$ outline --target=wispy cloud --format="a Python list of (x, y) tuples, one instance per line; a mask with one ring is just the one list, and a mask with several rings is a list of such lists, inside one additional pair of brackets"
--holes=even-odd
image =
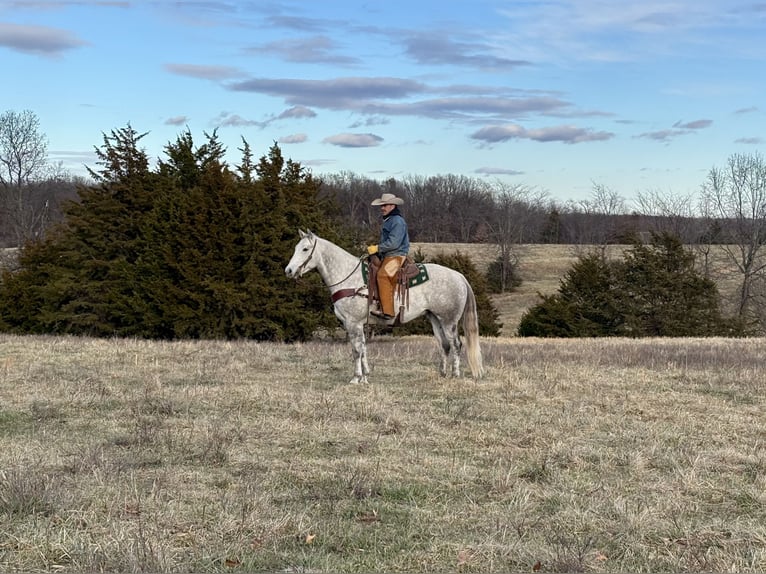
[(515, 139), (526, 139), (541, 142), (560, 142), (570, 144), (607, 140), (614, 137), (614, 133), (603, 131), (595, 131), (568, 125), (534, 129), (527, 129), (517, 124), (504, 124), (506, 125), (489, 126), (482, 128), (471, 134), (470, 138), (489, 144), (493, 144)]
[[(411, 79), (387, 77), (350, 77), (325, 80), (276, 79), (258, 78), (228, 84), (230, 90), (260, 93), (282, 98), (288, 104), (307, 106), (335, 110), (342, 110), (381, 117), (394, 116), (416, 116), (432, 118), (473, 120), (483, 118), (507, 119), (524, 117), (530, 114), (546, 114), (563, 113), (571, 104), (556, 97), (545, 95), (524, 97), (484, 96), (479, 95), (438, 97), (418, 100), (412, 98), (442, 91), (455, 92), (456, 86), (441, 87), (428, 85)], [(488, 88), (488, 92), (496, 92), (498, 88)], [(474, 85), (473, 91), (479, 91)]]
[(502, 57), (493, 54), (490, 46), (484, 43), (476, 42), (457, 41), (451, 38), (452, 32), (445, 30), (423, 31), (406, 33), (403, 39), (406, 54), (420, 64), (461, 66), (490, 71), (511, 71), (521, 66), (531, 65), (529, 61)]
[(427, 90), (427, 86), (418, 81), (391, 77), (348, 77), (329, 80), (311, 80), (280, 78), (256, 78), (228, 84), (228, 89), (235, 91), (254, 92), (283, 98), (288, 104), (320, 107), (330, 109), (359, 109), (359, 101), (368, 101), (372, 99), (401, 99)]
[(474, 174), (475, 173), (482, 175), (509, 175), (514, 176), (519, 175), (523, 175), (525, 172), (506, 168), (490, 167), (481, 167), (474, 170)]
[(680, 121), (676, 122), (673, 126), (673, 128), (683, 130), (692, 130), (703, 129), (708, 127), (713, 124), (712, 120), (706, 119), (701, 119), (693, 121), (684, 123)]
[(162, 65), (166, 71), (176, 75), (186, 76), (199, 79), (214, 80), (218, 81), (241, 77), (245, 75), (242, 71), (235, 67), (218, 65), (182, 64), (180, 63), (170, 63)]
[(33, 55), (55, 57), (60, 56), (66, 51), (84, 46), (89, 44), (66, 30), (42, 26), (23, 25), (0, 22), (0, 46), (19, 52)]
[(697, 51), (702, 44), (720, 43), (720, 37), (713, 32), (721, 27), (722, 19), (742, 21), (752, 17), (756, 11), (751, 9), (738, 14), (726, 0), (709, 0), (691, 3), (678, 1), (654, 0), (628, 3), (609, 0), (550, 0), (538, 3), (526, 2), (522, 10), (514, 3), (498, 12), (508, 21), (508, 27), (513, 33), (497, 33), (491, 40), (519, 58), (532, 60), (538, 63), (551, 61), (594, 62), (619, 62), (645, 60), (661, 55), (678, 58), (682, 53)]
[(383, 138), (374, 134), (369, 133), (363, 134), (343, 133), (324, 138), (323, 143), (327, 143), (333, 145), (346, 148), (359, 148), (374, 147), (379, 145), (383, 142)]
[(131, 5), (130, 1), (85, 0), (68, 0), (46, 1), (23, 0), (17, 1), (8, 1), (4, 3), (8, 8), (19, 9), (40, 9), (44, 10), (55, 9), (61, 9), (69, 7), (92, 6), (99, 7), (112, 7), (127, 8)]
[(166, 119), (164, 123), (166, 125), (171, 125), (175, 126), (184, 125), (188, 123), (189, 119), (187, 116), (182, 115), (178, 116), (171, 117)]
[(735, 139), (735, 143), (740, 144), (755, 145), (759, 145), (763, 144), (766, 140), (760, 137), (745, 137), (741, 138)]
[(679, 121), (673, 124), (672, 128), (642, 133), (635, 137), (640, 138), (651, 139), (657, 141), (668, 141), (677, 137), (689, 134), (701, 129), (708, 128), (714, 121), (707, 119), (701, 119), (689, 122), (683, 122)]
[(308, 38), (288, 39), (266, 43), (247, 49), (246, 52), (259, 54), (268, 53), (273, 54), (289, 62), (302, 63), (314, 63), (346, 65), (355, 65), (361, 63), (358, 58), (344, 55), (339, 52), (338, 44), (327, 36), (318, 35)]
[(299, 118), (312, 118), (317, 116), (316, 112), (304, 106), (294, 106), (284, 111), (277, 116), (278, 119)]
[(307, 142), (308, 138), (307, 134), (303, 133), (295, 134), (280, 137), (278, 140), (279, 143), (288, 144), (297, 144)]
[(222, 111), (211, 123), (216, 127), (254, 127), (263, 128), (269, 123), (266, 121), (256, 120), (245, 118), (238, 114), (227, 111)]

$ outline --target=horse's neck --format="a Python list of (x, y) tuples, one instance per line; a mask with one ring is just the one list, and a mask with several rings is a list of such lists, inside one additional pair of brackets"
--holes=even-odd
[(326, 240), (319, 238), (321, 249), (317, 264), (317, 269), (325, 284), (329, 286), (337, 284), (347, 279), (351, 279), (356, 273), (361, 273), (360, 269), (355, 269), (359, 262), (357, 258), (342, 248)]

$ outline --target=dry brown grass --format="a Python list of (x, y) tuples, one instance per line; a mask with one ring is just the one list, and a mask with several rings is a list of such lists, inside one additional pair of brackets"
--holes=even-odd
[(766, 570), (766, 483), (764, 362), (766, 350), (763, 339), (611, 340), (484, 339), (486, 380), (442, 379), (436, 375), (437, 352), (432, 338), (376, 338), (370, 347), (373, 385), (349, 386), (350, 350), (344, 341), (288, 345), (241, 342), (160, 342), (0, 336), (0, 570), (137, 572), (236, 571), (326, 572), (357, 571), (563, 572), (710, 571), (757, 572)]

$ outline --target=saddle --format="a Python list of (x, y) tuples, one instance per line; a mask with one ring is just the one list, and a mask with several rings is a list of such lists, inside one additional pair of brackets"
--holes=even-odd
[[(428, 274), (424, 264), (415, 262), (411, 256), (407, 256), (397, 275), (397, 283), (395, 295), (399, 297), (400, 305), (400, 310), (397, 316), (401, 315), (401, 308), (409, 308), (409, 288), (413, 286), (419, 285), (428, 280)], [(381, 265), (382, 261), (379, 257), (373, 256), (367, 257), (367, 263), (362, 267), (363, 276), (366, 280), (368, 289), (368, 305), (380, 300), (379, 292), (377, 282), (377, 274)]]

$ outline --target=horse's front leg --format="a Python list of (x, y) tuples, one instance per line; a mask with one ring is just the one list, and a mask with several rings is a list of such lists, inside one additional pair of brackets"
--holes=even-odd
[(349, 339), (352, 347), (352, 354), (354, 361), (354, 375), (349, 384), (368, 383), (367, 375), (370, 371), (367, 356), (365, 335), (363, 326), (361, 325), (348, 330)]

